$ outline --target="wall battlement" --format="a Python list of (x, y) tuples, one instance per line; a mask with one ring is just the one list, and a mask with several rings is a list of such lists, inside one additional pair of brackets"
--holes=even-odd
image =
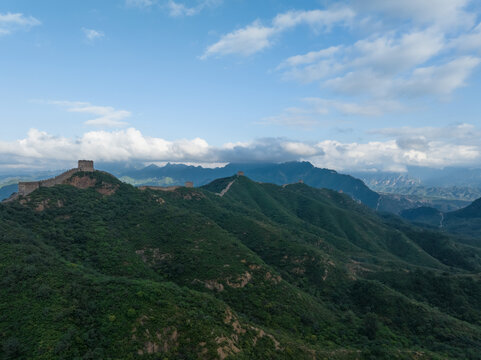
[(19, 182), (18, 187), (18, 195), (25, 196), (42, 187), (52, 187), (56, 185), (62, 184), (74, 174), (81, 171), (92, 172), (94, 171), (94, 165), (93, 161), (89, 160), (78, 160), (78, 167), (67, 171), (53, 178), (48, 179), (39, 181), (29, 182)]

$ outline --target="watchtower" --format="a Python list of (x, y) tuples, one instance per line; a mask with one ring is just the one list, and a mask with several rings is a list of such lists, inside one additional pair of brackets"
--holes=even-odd
[(194, 183), (190, 181), (186, 182), (185, 183), (185, 187), (188, 188), (192, 188), (194, 187)]
[(238, 171), (237, 174), (239, 176), (244, 176), (244, 172), (242, 171)]
[(94, 170), (94, 162), (91, 160), (79, 160), (78, 163), (78, 169), (81, 171), (89, 172), (93, 172)]

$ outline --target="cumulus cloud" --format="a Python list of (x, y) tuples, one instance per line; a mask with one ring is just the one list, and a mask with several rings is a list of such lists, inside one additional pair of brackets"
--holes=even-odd
[(26, 138), (12, 142), (0, 142), (0, 154), (2, 158), (9, 159), (10, 163), (27, 163), (37, 161), (73, 161), (79, 158), (86, 158), (109, 162), (122, 161), (173, 161), (206, 163), (258, 161), (279, 161), (294, 160), (300, 157), (318, 155), (322, 154), (322, 150), (306, 143), (274, 138), (260, 139), (247, 143), (226, 144), (220, 147), (214, 147), (210, 145), (203, 139), (197, 138), (191, 140), (183, 139), (171, 141), (160, 138), (146, 136), (136, 129), (130, 128), (124, 130), (110, 131), (91, 131), (76, 139), (72, 139), (54, 136), (36, 129), (31, 129)]
[(156, 3), (156, 0), (125, 0), (125, 2), (126, 6), (131, 7), (146, 8), (150, 7)]
[(172, 0), (125, 0), (126, 7), (133, 7), (142, 9), (146, 9), (151, 8), (155, 5), (167, 11), (168, 15), (172, 17), (178, 17), (193, 16), (199, 13), (203, 10), (210, 7), (214, 7), (220, 5), (224, 0), (198, 0), (194, 6), (190, 6), (183, 2)]
[[(365, 34), (368, 28), (370, 35), (365, 38), (361, 38), (350, 44), (334, 42), (331, 46), (313, 50), (292, 56), (281, 62), (276, 69), (284, 81), (294, 81), (301, 84), (318, 83), (322, 91), (330, 97), (345, 98), (344, 105), (331, 102), (331, 108), (336, 108), (343, 113), (374, 115), (408, 109), (417, 103), (412, 100), (428, 97), (445, 101), (458, 89), (467, 85), (469, 79), (481, 62), (481, 24), (476, 25), (477, 13), (470, 6), (473, 0), (434, 0), (420, 1), (416, 0), (396, 1), (374, 0), (350, 0), (348, 4), (356, 15), (351, 19), (349, 29), (362, 30), (358, 34)], [(346, 106), (350, 103), (363, 106)]]
[[(343, 96), (363, 98), (370, 98), (370, 102), (388, 102), (397, 99), (409, 99), (430, 96), (446, 98), (459, 88), (465, 86), (468, 78), (481, 61), (477, 56), (462, 54), (447, 54), (448, 50), (453, 47), (466, 48), (468, 41), (475, 44), (472, 39), (461, 39), (456, 43), (451, 40), (447, 41), (443, 34), (431, 28), (399, 34), (394, 32), (360, 40), (350, 46), (335, 46), (291, 57), (282, 62), (277, 69), (285, 80), (292, 80), (304, 83), (319, 81), (322, 87)], [(477, 27), (470, 36), (477, 38), (478, 32)]]
[(173, 0), (169, 0), (165, 5), (171, 17), (176, 17), (191, 16), (195, 15), (199, 13), (203, 10), (208, 7), (212, 7), (217, 6), (222, 3), (222, 0), (204, 0), (199, 2), (194, 6), (189, 7), (183, 3), (177, 2)]
[(435, 167), (441, 167), (457, 165), (481, 165), (481, 145), (479, 141), (481, 130), (469, 124), (461, 124), (447, 127), (410, 128), (406, 127), (376, 130), (376, 134), (383, 137), (382, 141), (356, 142), (342, 142), (334, 140), (324, 140), (316, 142), (295, 141), (283, 138), (266, 138), (240, 143), (228, 143), (221, 146), (213, 146), (203, 139), (199, 138), (170, 141), (161, 138), (148, 136), (133, 128), (113, 131), (90, 131), (75, 139), (55, 136), (32, 128), (24, 139), (8, 142), (0, 140), (0, 167), (34, 164), (50, 164), (54, 162), (72, 162), (79, 158), (86, 158), (107, 162), (128, 161), (208, 163), (243, 162), (281, 162), (295, 160), (309, 160), (318, 166), (341, 170), (382, 170), (399, 171), (411, 165)]
[(378, 13), (393, 19), (410, 20), (416, 25), (422, 25), (427, 24), (446, 29), (451, 29), (459, 27), (471, 27), (476, 19), (475, 14), (468, 12), (467, 7), (471, 2), (471, 0), (425, 0), (421, 1), (417, 0), (389, 1), (383, 0), (352, 0), (351, 3), (353, 7), (359, 11), (364, 11), (370, 13)]
[(86, 125), (102, 127), (122, 127), (128, 124), (123, 120), (131, 116), (131, 112), (124, 110), (118, 110), (109, 106), (101, 106), (93, 105), (87, 102), (59, 101), (48, 101), (48, 103), (64, 107), (68, 112), (77, 113), (82, 113), (95, 116), (95, 117), (84, 122)]
[(449, 45), (453, 48), (462, 51), (466, 52), (477, 51), (477, 52), (481, 51), (481, 23), (474, 28), (470, 31), (452, 40)]
[(341, 23), (345, 23), (354, 17), (354, 13), (351, 9), (344, 7), (337, 7), (332, 9), (322, 10), (300, 11), (291, 11), (278, 15), (272, 20), (270, 25), (263, 25), (259, 19), (249, 25), (222, 36), (219, 41), (209, 46), (201, 57), (202, 60), (215, 55), (219, 56), (236, 54), (234, 55), (248, 56), (254, 54), (271, 46), (278, 35), (285, 31), (300, 25), (305, 24), (317, 31), (326, 31), (336, 24)]
[(387, 112), (402, 110), (402, 105), (396, 101), (386, 101), (382, 100), (363, 103), (350, 102), (346, 101), (313, 97), (301, 99), (301, 106), (285, 108), (280, 114), (264, 118), (259, 124), (278, 125), (285, 126), (300, 127), (309, 129), (322, 123), (323, 120), (326, 119), (326, 115), (349, 115), (370, 117), (375, 116), (380, 116)]
[(90, 42), (103, 38), (106, 35), (101, 31), (92, 29), (82, 28), (82, 30), (86, 39)]
[[(353, 46), (337, 46), (287, 58), (277, 69), (284, 70), (283, 77), (290, 80), (297, 80), (301, 82), (310, 82), (320, 80), (331, 81), (334, 75), (339, 74), (335, 83), (344, 82), (349, 83), (349, 88), (358, 86), (364, 88), (366, 83), (370, 83), (372, 87), (377, 88), (384, 82), (391, 82), (396, 77), (410, 77), (409, 71), (414, 68), (425, 63), (434, 56), (440, 53), (444, 46), (444, 37), (430, 29), (412, 32), (400, 35), (393, 34), (376, 36), (358, 41)], [(342, 86), (335, 86), (342, 91)], [(357, 84), (352, 84), (354, 79)], [(380, 90), (384, 93), (384, 89)]]
[(28, 30), (35, 26), (41, 25), (40, 21), (34, 17), (30, 16), (26, 16), (21, 13), (0, 13), (0, 35), (7, 35), (20, 30)]

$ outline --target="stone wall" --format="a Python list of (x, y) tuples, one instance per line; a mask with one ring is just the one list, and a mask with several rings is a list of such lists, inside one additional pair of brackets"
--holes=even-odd
[(40, 187), (40, 182), (36, 181), (38, 182), (20, 182), (18, 185), (18, 191), (19, 195), (25, 196), (32, 192), (36, 190)]
[(20, 182), (18, 185), (18, 195), (25, 196), (42, 187), (51, 187), (62, 184), (76, 173), (80, 171), (94, 172), (93, 161), (87, 160), (79, 160), (78, 163), (79, 167), (67, 171), (53, 178), (40, 181), (32, 182)]

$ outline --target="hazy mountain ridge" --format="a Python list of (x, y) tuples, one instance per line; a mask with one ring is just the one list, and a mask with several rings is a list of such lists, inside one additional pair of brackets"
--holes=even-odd
[(481, 197), (481, 169), (457, 168), (448, 167), (444, 169), (437, 169), (417, 167), (408, 167), (407, 173), (373, 172), (353, 172), (353, 176), (357, 177), (364, 181), (371, 189), (378, 192), (412, 196), (427, 200), (436, 199), (473, 201)]
[[(193, 181), (196, 186), (200, 186), (243, 170), (246, 175), (257, 181), (281, 185), (295, 183), (301, 180), (307, 184), (317, 188), (327, 188), (332, 190), (341, 191), (375, 210), (392, 212), (397, 214), (406, 209), (421, 207), (434, 207), (443, 212), (452, 211), (469, 205), (470, 201), (466, 200), (475, 197), (478, 192), (463, 188), (450, 188), (442, 189), (438, 188), (426, 189), (422, 187), (407, 188), (397, 187), (396, 182), (387, 180), (392, 188), (387, 189), (384, 185), (374, 189), (382, 192), (377, 193), (369, 188), (363, 181), (352, 176), (339, 173), (333, 170), (318, 168), (307, 162), (290, 162), (281, 164), (269, 163), (257, 163), (229, 164), (223, 167), (209, 168), (180, 164), (167, 164), (161, 167), (154, 165), (142, 167), (138, 164), (98, 164), (99, 168), (113, 171), (122, 181), (137, 186), (147, 185), (156, 186), (164, 186), (183, 185), (188, 181)], [(396, 175), (393, 180), (407, 179), (407, 177), (400, 175)], [(390, 190), (396, 193), (384, 193), (383, 190)], [(3, 198), (8, 197), (8, 188)]]
[[(40, 189), (17, 202), (0, 205), (0, 224), (4, 230), (0, 235), (0, 270), (4, 291), (0, 293), (0, 304), (10, 312), (0, 312), (0, 332), (4, 338), (3, 353), (17, 358), (88, 357), (152, 358), (158, 356), (173, 358), (278, 358), (297, 359), (319, 357), (346, 359), (364, 358), (440, 358), (479, 359), (481, 331), (480, 293), (481, 248), (462, 244), (452, 237), (411, 227), (395, 218), (381, 217), (366, 207), (337, 192), (317, 189), (301, 184), (282, 186), (255, 183), (242, 175), (219, 179), (199, 189), (180, 188), (171, 192), (149, 190), (141, 191), (106, 174), (97, 172), (76, 174), (67, 185)], [(28, 330), (30, 317), (41, 318), (34, 332)], [(464, 306), (456, 306), (456, 296), (462, 298)], [(440, 290), (444, 294), (442, 302), (437, 295)], [(17, 326), (9, 326), (15, 317)]]
[(198, 166), (190, 166), (179, 164), (168, 164), (163, 167), (151, 165), (141, 170), (123, 172), (122, 175), (133, 179), (148, 179), (143, 185), (163, 185), (166, 181), (174, 185), (182, 185), (187, 181), (193, 181), (198, 187), (218, 179), (228, 176), (238, 171), (242, 171), (255, 181), (266, 182), (282, 185), (297, 182), (301, 180), (314, 187), (331, 189), (344, 192), (356, 199), (371, 207), (375, 207), (379, 196), (371, 190), (360, 180), (348, 175), (340, 174), (333, 170), (317, 168), (308, 162), (289, 162), (280, 164), (268, 163), (240, 164), (232, 163), (220, 168), (205, 168)]

